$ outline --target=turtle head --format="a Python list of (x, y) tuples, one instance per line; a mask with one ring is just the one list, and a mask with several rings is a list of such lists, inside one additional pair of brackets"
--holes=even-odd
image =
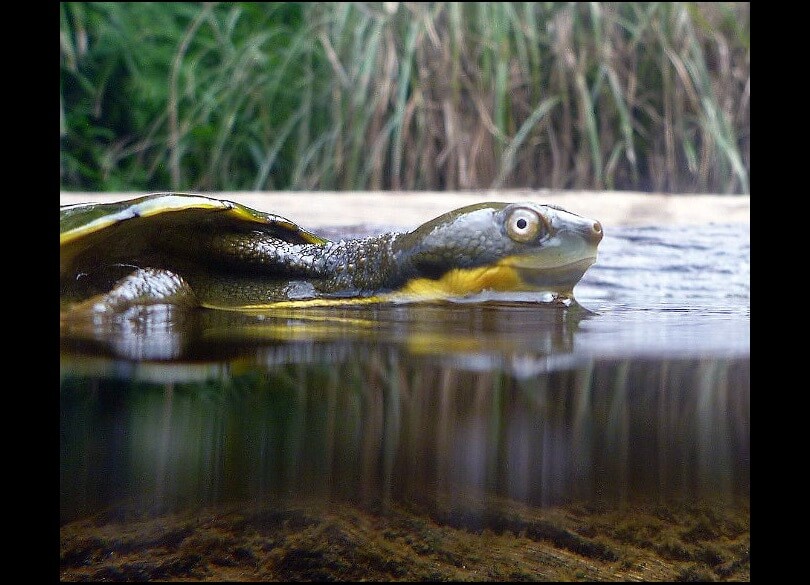
[(554, 206), (524, 202), (520, 203), (481, 203), (449, 212), (400, 237), (394, 244), (396, 254), (412, 276), (405, 287), (413, 292), (441, 290), (452, 295), (471, 294), (482, 290), (515, 291), (544, 291), (566, 296), (572, 295), (573, 288), (597, 258), (597, 248), (603, 236), (601, 224)]

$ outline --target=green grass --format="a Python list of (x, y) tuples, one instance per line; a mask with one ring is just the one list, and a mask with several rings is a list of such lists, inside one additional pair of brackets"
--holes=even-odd
[(63, 190), (326, 190), (540, 188), (563, 189), (624, 189), (681, 192), (749, 193), (750, 141), (750, 9), (747, 3), (539, 3), (62, 3), (60, 99), (61, 185)]

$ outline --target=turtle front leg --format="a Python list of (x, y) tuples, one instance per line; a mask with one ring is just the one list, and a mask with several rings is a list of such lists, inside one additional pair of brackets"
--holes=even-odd
[(170, 270), (150, 268), (138, 268), (129, 274), (118, 280), (108, 292), (95, 295), (68, 307), (67, 312), (71, 314), (89, 314), (116, 313), (136, 305), (169, 304), (187, 306), (195, 306), (200, 305), (190, 285), (181, 277)]

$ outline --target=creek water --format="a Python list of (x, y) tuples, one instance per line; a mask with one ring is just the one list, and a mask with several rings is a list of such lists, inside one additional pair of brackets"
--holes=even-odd
[[(62, 332), (60, 392), (60, 516), (63, 527), (120, 507), (148, 514), (163, 514), (235, 502), (278, 502), (304, 498), (371, 505), (418, 504), (469, 530), (485, 528), (494, 501), (540, 510), (574, 504), (620, 507), (639, 500), (666, 507), (671, 502), (708, 501), (747, 510), (750, 481), (750, 242), (748, 225), (711, 224), (696, 226), (617, 227), (606, 231), (597, 260), (574, 291), (578, 302), (568, 308), (538, 303), (531, 295), (489, 296), (452, 302), (371, 306), (253, 315), (147, 307)], [(361, 230), (344, 230), (341, 235), (360, 235)]]

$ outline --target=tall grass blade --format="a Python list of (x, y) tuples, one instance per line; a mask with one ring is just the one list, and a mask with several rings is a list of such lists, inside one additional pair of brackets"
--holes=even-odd
[(501, 188), (507, 175), (511, 172), (515, 162), (516, 155), (531, 131), (551, 110), (555, 106), (560, 102), (560, 98), (556, 96), (547, 99), (540, 103), (531, 114), (523, 123), (518, 131), (512, 139), (504, 152), (499, 173), (496, 179), (491, 186), (492, 190)]

